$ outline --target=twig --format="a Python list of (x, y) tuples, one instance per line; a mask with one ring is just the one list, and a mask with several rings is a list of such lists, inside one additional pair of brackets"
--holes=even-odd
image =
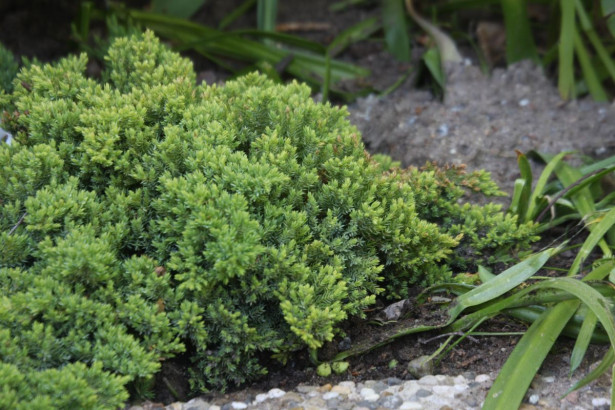
[(23, 221), (25, 217), (27, 214), (27, 212), (24, 212), (23, 214), (17, 222), (9, 232), (8, 234), (9, 236), (13, 234), (14, 232)]
[[(440, 338), (452, 336), (453, 335), (464, 336), (463, 332), (457, 331), (459, 332), (454, 332), (442, 334), (425, 340), (421, 339), (420, 338), (419, 343), (424, 344), (426, 344), (436, 340)], [(478, 340), (469, 335), (465, 336), (470, 340), (478, 344)]]

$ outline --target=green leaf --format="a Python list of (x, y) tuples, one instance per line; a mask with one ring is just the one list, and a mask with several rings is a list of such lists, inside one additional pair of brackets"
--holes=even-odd
[[(580, 0), (576, 0), (575, 4), (581, 27), (593, 46), (600, 60), (609, 74), (612, 80), (615, 80), (615, 63), (595, 31), (590, 19), (585, 10), (583, 4)], [(615, 4), (615, 0), (610, 2)]]
[(167, 14), (176, 17), (186, 19), (192, 16), (207, 0), (152, 0), (151, 9), (153, 12)]
[(410, 40), (408, 34), (408, 29), (406, 21), (403, 0), (382, 0), (382, 14), (383, 26), (385, 34), (385, 41), (388, 49), (399, 61), (410, 61)]
[(608, 16), (615, 13), (615, 0), (601, 0), (601, 7), (603, 16)]
[(523, 179), (516, 179), (514, 185), (513, 193), (511, 201), (511, 204), (509, 208), (509, 212), (517, 216), (519, 221), (522, 222), (524, 221), (524, 214), (522, 211), (527, 203), (527, 198), (524, 197), (528, 190), (527, 187), (527, 181)]
[(227, 27), (238, 18), (243, 15), (246, 14), (249, 9), (253, 7), (257, 0), (246, 0), (242, 3), (231, 12), (224, 17), (220, 22), (218, 26), (218, 30), (223, 30)]
[[(325, 76), (325, 56), (295, 49), (291, 50), (274, 45), (269, 45), (254, 41), (229, 33), (222, 32), (218, 30), (182, 19), (138, 10), (128, 10), (128, 15), (131, 19), (144, 25), (155, 31), (160, 35), (171, 39), (182, 44), (189, 44), (193, 46), (194, 50), (206, 56), (210, 55), (252, 62), (264, 61), (274, 65), (278, 64), (286, 59), (290, 59), (286, 67), (286, 71), (299, 78), (312, 84), (320, 84)], [(367, 75), (369, 71), (365, 69), (335, 60), (331, 64), (331, 81), (333, 85), (339, 80), (359, 77)]]
[[(614, 349), (612, 345), (607, 352), (605, 356), (599, 365), (587, 374), (584, 378), (580, 380), (571, 387), (565, 394), (567, 395), (568, 393), (581, 388), (585, 386), (593, 381), (599, 377), (611, 368), (615, 362)], [(611, 398), (614, 397), (612, 392)]]
[(535, 253), (523, 261), (515, 265), (501, 273), (495, 278), (486, 282), (457, 298), (449, 311), (450, 317), (455, 318), (465, 309), (469, 307), (478, 305), (492, 300), (514, 288), (536, 273), (557, 250), (557, 248), (550, 248), (539, 253)]
[(422, 59), (428, 71), (431, 76), (435, 81), (439, 89), (443, 91), (445, 88), (445, 74), (443, 68), (441, 64), (440, 54), (437, 49), (431, 48), (423, 54)]
[(527, 0), (501, 0), (501, 4), (506, 28), (506, 54), (508, 64), (527, 59), (538, 62), (539, 60), (538, 55), (531, 30), (530, 23), (527, 11)]
[(570, 151), (565, 151), (558, 154), (546, 164), (546, 165), (538, 180), (530, 198), (528, 202), (527, 217), (528, 220), (533, 220), (538, 212), (536, 209), (538, 199), (543, 193), (549, 179), (557, 166), (562, 159), (567, 155), (571, 153)]
[[(586, 259), (597, 244), (602, 240), (604, 236), (613, 225), (615, 225), (615, 207), (613, 207), (606, 214), (597, 217), (587, 225), (591, 226), (589, 235), (578, 252), (573, 263), (570, 268), (568, 276), (572, 276), (577, 274), (581, 265)], [(605, 256), (610, 256), (610, 249), (609, 254)]]
[(558, 87), (561, 97), (566, 100), (575, 97), (574, 92), (575, 83), (574, 82), (574, 35), (576, 31), (575, 24), (575, 15), (574, 2), (569, 0), (560, 0), (561, 18), (561, 24), (559, 42), (559, 62)]
[(570, 376), (577, 369), (585, 355), (595, 329), (597, 318), (593, 312), (587, 312), (586, 314), (574, 346), (570, 361)]
[(382, 26), (376, 17), (372, 17), (364, 20), (342, 31), (330, 44), (327, 48), (331, 56), (335, 56), (352, 44), (367, 38), (382, 28)]
[(485, 399), (482, 410), (518, 408), (530, 384), (541, 365), (566, 324), (581, 303), (577, 300), (570, 300), (559, 304), (545, 311), (529, 328), (526, 333), (519, 341), (496, 378)]
[(257, 0), (257, 25), (258, 29), (265, 31), (274, 31), (276, 23), (277, 15), (277, 10), (278, 0)]
[[(533, 176), (530, 164), (526, 156), (518, 150), (517, 153), (517, 160), (521, 175), (521, 177), (524, 183), (519, 194), (517, 209), (517, 213), (519, 216), (520, 223), (529, 220), (527, 212), (528, 210), (531, 193), (532, 184), (533, 180)], [(516, 184), (514, 188), (517, 188)]]
[(590, 57), (581, 37), (579, 33), (575, 31), (574, 36), (574, 46), (579, 63), (580, 63), (585, 83), (589, 90), (590, 94), (595, 101), (604, 102), (608, 100), (606, 93), (596, 73)]

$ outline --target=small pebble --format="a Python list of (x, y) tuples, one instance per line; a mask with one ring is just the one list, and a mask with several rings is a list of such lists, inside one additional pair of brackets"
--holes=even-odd
[(410, 402), (404, 402), (399, 408), (399, 409), (404, 410), (419, 410), (424, 409), (423, 405), (417, 402), (411, 401), (413, 402), (408, 401)]
[(274, 389), (269, 390), (268, 395), (270, 398), (278, 398), (283, 396), (287, 393), (286, 392), (282, 390), (277, 388), (272, 388)]
[(330, 391), (322, 395), (322, 397), (324, 400), (328, 400), (339, 397), (340, 395), (339, 393), (334, 391)]
[(362, 388), (360, 392), (361, 397), (367, 401), (372, 402), (378, 400), (380, 396), (372, 389), (370, 388)]
[(232, 402), (231, 405), (232, 408), (235, 409), (244, 409), (248, 407), (248, 406), (246, 403), (242, 402)]
[(537, 394), (532, 394), (529, 398), (529, 402), (532, 404), (537, 404), (540, 398), (541, 397)]
[(597, 407), (606, 406), (610, 406), (611, 402), (610, 399), (602, 397), (598, 398), (593, 398), (592, 401), (592, 406)]
[(475, 381), (479, 383), (483, 383), (491, 381), (490, 375), (482, 374), (476, 376)]

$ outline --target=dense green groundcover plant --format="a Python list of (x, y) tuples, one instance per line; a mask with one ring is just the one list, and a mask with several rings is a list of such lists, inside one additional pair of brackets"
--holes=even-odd
[(86, 56), (71, 56), (51, 65), (29, 64), (12, 82), (13, 91), (1, 93), (3, 126), (14, 134), (14, 143), (0, 145), (0, 408), (46, 408), (119, 407), (128, 397), (128, 391), (147, 384), (165, 360), (181, 353), (191, 358), (191, 383), (196, 392), (244, 382), (266, 372), (258, 359), (264, 353), (282, 358), (301, 348), (316, 349), (339, 333), (341, 321), (371, 305), (377, 296), (392, 299), (405, 296), (411, 288), (445, 281), (472, 256), (470, 263), (487, 262), (488, 257), (526, 244), (533, 239), (532, 227), (502, 213), (497, 205), (461, 205), (465, 191), (499, 193), (486, 173), (434, 167), (399, 169), (386, 157), (370, 158), (356, 129), (347, 122), (347, 110), (313, 102), (308, 87), (297, 83), (278, 85), (261, 75), (251, 74), (221, 86), (196, 85), (192, 64), (164, 46), (150, 33), (116, 40), (109, 49), (101, 81), (86, 76)]

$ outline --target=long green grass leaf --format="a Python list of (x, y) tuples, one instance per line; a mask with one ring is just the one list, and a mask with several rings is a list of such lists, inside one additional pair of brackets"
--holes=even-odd
[[(581, 27), (595, 50), (600, 60), (604, 65), (612, 80), (615, 80), (615, 63), (612, 57), (610, 56), (603, 43), (600, 39), (595, 31), (590, 19), (586, 12), (582, 2), (580, 0), (576, 0), (575, 3), (577, 13)], [(615, 1), (609, 0), (614, 4), (615, 4)]]
[(364, 20), (344, 30), (331, 42), (327, 48), (332, 57), (337, 55), (352, 44), (367, 38), (382, 28), (382, 26), (376, 17), (372, 17)]
[(517, 216), (519, 222), (521, 223), (525, 221), (525, 214), (523, 211), (527, 204), (527, 199), (526, 194), (528, 190), (527, 187), (527, 181), (524, 179), (516, 179), (514, 184), (513, 193), (511, 200), (511, 204), (509, 208), (509, 212)]
[(613, 303), (606, 298), (596, 290), (586, 283), (569, 277), (563, 277), (543, 281), (535, 285), (535, 289), (546, 288), (552, 288), (565, 291), (573, 295), (583, 302), (597, 317), (609, 337), (611, 345), (615, 346), (615, 317), (611, 314), (611, 310)]
[(245, 14), (256, 4), (256, 0), (246, 0), (224, 17), (220, 22), (218, 26), (218, 30), (223, 30), (231, 24), (241, 16)]
[(601, 0), (601, 4), (602, 14), (606, 20), (608, 28), (613, 36), (615, 36), (615, 0)]
[(478, 305), (494, 299), (514, 288), (536, 273), (557, 250), (556, 248), (551, 248), (535, 254), (501, 273), (495, 278), (485, 283), (458, 297), (449, 311), (450, 318), (455, 318), (465, 309), (469, 307)]
[(615, 362), (615, 354), (612, 345), (607, 352), (605, 356), (599, 365), (591, 371), (584, 377), (572, 386), (565, 394), (567, 394), (571, 392), (587, 385), (607, 371), (611, 370), (611, 368)]
[(574, 92), (574, 39), (574, 34), (576, 30), (575, 25), (575, 13), (574, 2), (569, 0), (560, 0), (561, 18), (561, 24), (559, 40), (559, 60), (558, 87), (561, 97), (566, 100), (575, 97)]
[(517, 150), (517, 160), (522, 180), (525, 182), (521, 188), (521, 191), (519, 195), (519, 201), (517, 211), (521, 223), (529, 220), (527, 216), (531, 194), (533, 178), (533, 175), (529, 161), (526, 156), (521, 152)]
[[(577, 274), (581, 265), (587, 258), (595, 247), (613, 225), (615, 225), (615, 207), (603, 215), (590, 222), (591, 229), (590, 233), (577, 254), (569, 271), (569, 277)], [(610, 250), (608, 256), (610, 256)]]
[(570, 376), (577, 369), (585, 355), (595, 329), (597, 322), (597, 316), (592, 312), (587, 312), (581, 327), (572, 352), (570, 360)]
[(531, 30), (527, 9), (527, 0), (501, 0), (501, 4), (506, 30), (506, 55), (508, 64), (528, 59), (538, 62), (539, 60), (538, 53), (536, 48)]
[(382, 12), (383, 27), (385, 34), (385, 41), (388, 49), (399, 61), (409, 61), (411, 48), (407, 25), (405, 15), (403, 0), (383, 0), (381, 8)]
[(547, 163), (540, 176), (532, 193), (528, 202), (527, 216), (527, 220), (533, 220), (536, 216), (536, 208), (538, 199), (543, 193), (549, 179), (557, 166), (562, 159), (571, 152), (569, 151), (565, 151), (558, 154), (552, 159)]
[(187, 19), (191, 17), (207, 0), (152, 0), (151, 4), (151, 8), (153, 12), (166, 14), (180, 18)]
[(588, 52), (579, 33), (575, 31), (574, 36), (574, 48), (583, 74), (584, 82), (588, 89), (590, 94), (595, 101), (604, 102), (608, 100), (608, 98), (599, 78), (595, 70)]
[[(196, 51), (205, 55), (211, 55), (251, 62), (264, 61), (274, 65), (287, 58), (292, 57), (286, 68), (289, 73), (313, 84), (320, 84), (325, 76), (325, 56), (294, 49), (292, 50), (271, 46), (216, 30), (211, 28), (184, 20), (162, 15), (135, 10), (128, 10), (128, 16), (134, 20), (157, 32), (161, 36), (171, 39), (181, 44), (188, 43), (192, 44), (199, 40), (203, 40), (203, 45), (193, 46)], [(369, 71), (365, 69), (335, 60), (331, 64), (331, 80), (333, 84), (342, 79), (351, 79), (367, 75)]]
[(532, 380), (561, 332), (580, 304), (577, 299), (560, 303), (544, 312), (529, 328), (526, 333), (519, 341), (496, 378), (485, 399), (482, 410), (501, 409), (509, 409), (518, 408)]
[(257, 0), (257, 26), (260, 30), (267, 31), (274, 31), (276, 23), (277, 17), (277, 10), (278, 0)]

